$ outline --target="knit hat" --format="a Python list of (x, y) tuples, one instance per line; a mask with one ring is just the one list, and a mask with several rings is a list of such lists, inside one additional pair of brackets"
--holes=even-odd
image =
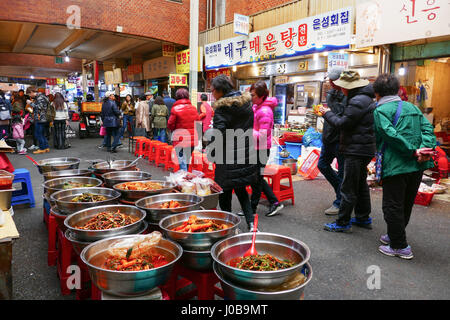
[(354, 71), (343, 71), (339, 79), (335, 81), (333, 81), (334, 84), (342, 88), (349, 90), (369, 85), (369, 81), (364, 79), (360, 79), (360, 76), (358, 72)]
[(333, 67), (328, 73), (328, 77), (331, 81), (335, 81), (339, 79), (341, 74), (344, 70), (344, 68), (337, 67)]

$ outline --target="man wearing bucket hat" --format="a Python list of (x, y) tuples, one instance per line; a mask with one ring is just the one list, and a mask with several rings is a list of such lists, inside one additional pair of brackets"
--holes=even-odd
[[(331, 123), (325, 121), (323, 127), (322, 140), (323, 144), (318, 164), (318, 168), (327, 180), (332, 186), (336, 194), (336, 199), (330, 208), (325, 211), (325, 215), (338, 215), (341, 199), (340, 187), (342, 182), (344, 169), (344, 159), (343, 155), (339, 153), (339, 140), (340, 130)], [(344, 70), (343, 68), (333, 67), (328, 74), (328, 78), (332, 89), (327, 92), (327, 106), (337, 115), (342, 115), (346, 102), (346, 96), (342, 93), (341, 88), (332, 82), (338, 80), (341, 74)], [(336, 158), (338, 162), (338, 174), (331, 167), (332, 162)]]
[[(352, 224), (367, 229), (372, 229), (372, 220), (369, 216), (371, 212), (370, 191), (367, 182), (367, 166), (376, 153), (373, 112), (376, 107), (374, 90), (368, 80), (362, 79), (357, 71), (344, 71), (338, 80), (333, 83), (342, 88), (343, 93), (347, 96), (347, 104), (341, 117), (328, 108), (321, 107), (320, 111), (323, 115), (325, 120), (341, 130), (340, 134), (339, 151), (345, 156), (344, 175), (341, 187), (341, 202), (337, 220), (324, 226), (325, 230), (333, 232), (351, 232)], [(351, 219), (351, 214), (354, 209), (356, 218)]]

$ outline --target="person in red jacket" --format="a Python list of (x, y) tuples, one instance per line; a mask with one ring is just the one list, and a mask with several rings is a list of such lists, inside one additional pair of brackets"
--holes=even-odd
[(199, 120), (201, 120), (203, 124), (203, 133), (204, 133), (210, 128), (211, 122), (214, 116), (214, 112), (211, 106), (207, 103), (208, 99), (207, 95), (202, 93), (201, 98), (202, 102), (200, 111)]
[(185, 89), (179, 89), (176, 93), (176, 101), (172, 107), (170, 117), (167, 125), (169, 130), (173, 131), (172, 138), (172, 142), (178, 155), (180, 170), (187, 171), (190, 160), (194, 147), (198, 145), (198, 136), (195, 127), (195, 122), (199, 120), (199, 116), (196, 108), (194, 107), (189, 99), (189, 92)]

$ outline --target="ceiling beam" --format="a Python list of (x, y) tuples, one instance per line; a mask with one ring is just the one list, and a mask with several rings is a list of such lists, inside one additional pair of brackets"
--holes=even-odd
[(34, 32), (37, 26), (35, 24), (31, 24), (23, 23), (20, 30), (16, 40), (12, 49), (12, 52), (19, 53), (17, 52), (22, 52), (24, 48)]
[(103, 61), (116, 56), (122, 53), (133, 49), (141, 45), (146, 42), (141, 40), (131, 39), (126, 39), (107, 49), (102, 52), (98, 53), (96, 57), (96, 60)]
[(55, 55), (58, 55), (68, 50), (73, 49), (79, 46), (80, 44), (89, 39), (96, 34), (96, 31), (92, 30), (74, 30), (66, 39), (57, 46), (54, 50)]

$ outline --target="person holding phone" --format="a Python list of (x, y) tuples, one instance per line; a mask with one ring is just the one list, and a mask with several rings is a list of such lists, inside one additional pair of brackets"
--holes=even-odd
[[(378, 77), (373, 85), (378, 105), (374, 112), (374, 124), (376, 136), (377, 150), (384, 150), (382, 166), (383, 208), (384, 218), (387, 225), (387, 234), (381, 236), (380, 241), (383, 245), (379, 247), (379, 251), (388, 256), (395, 256), (405, 259), (413, 259), (413, 252), (407, 242), (405, 229), (409, 222), (414, 201), (421, 183), (424, 170), (434, 167), (431, 157), (436, 146), (436, 140), (433, 127), (417, 106), (402, 100), (398, 94), (400, 85), (399, 80), (392, 74), (383, 74)], [(397, 117), (396, 125), (392, 124), (395, 117)]]

